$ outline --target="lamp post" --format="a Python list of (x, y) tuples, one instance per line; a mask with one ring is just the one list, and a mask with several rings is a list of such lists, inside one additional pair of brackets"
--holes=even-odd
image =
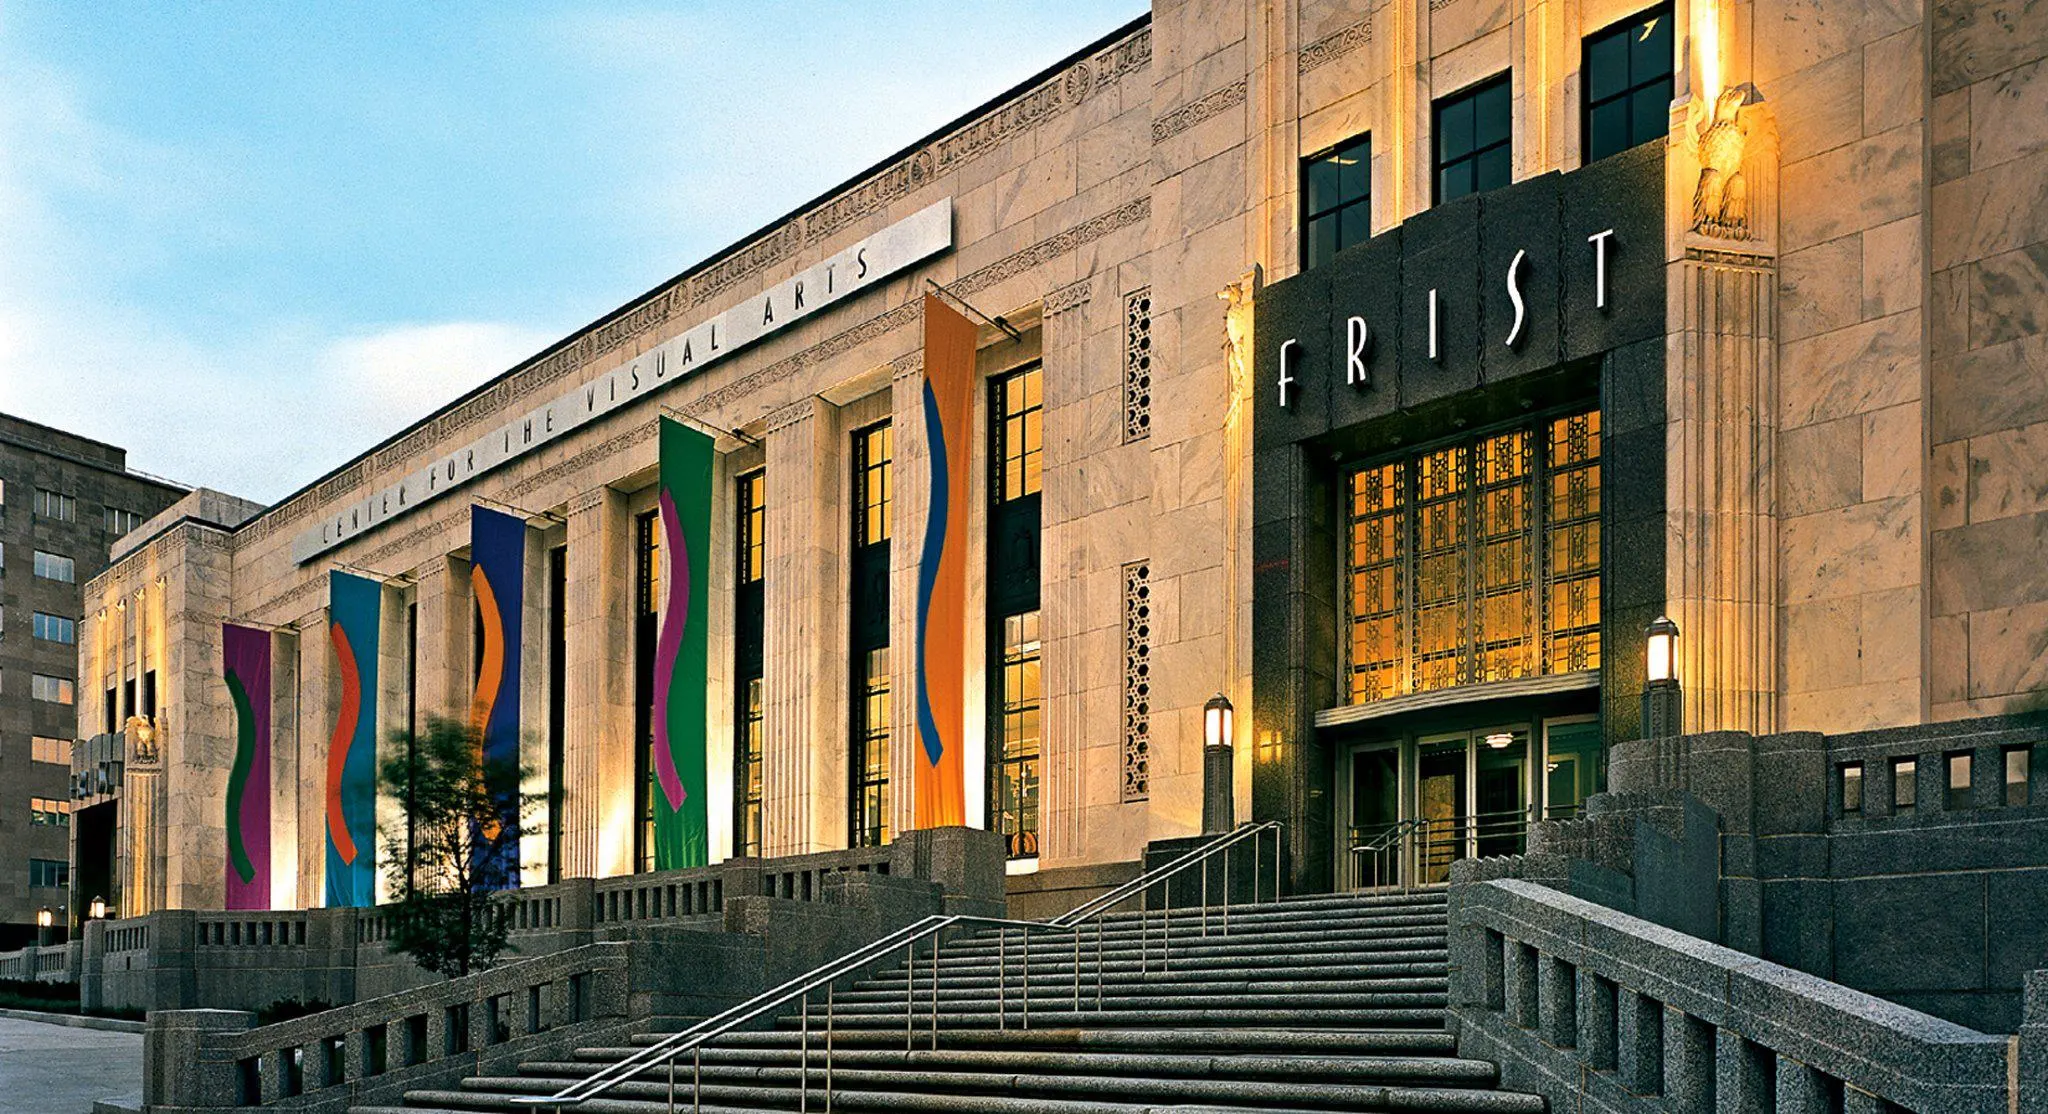
[(94, 896), (89, 905), (89, 918), (95, 920), (105, 920), (108, 914), (108, 909), (106, 901), (103, 896)]
[(1648, 739), (1673, 737), (1682, 733), (1682, 709), (1680, 685), (1675, 673), (1675, 651), (1680, 629), (1669, 617), (1659, 616), (1646, 629), (1646, 674), (1642, 710), (1642, 736)]
[(1226, 832), (1234, 828), (1233, 745), (1234, 708), (1228, 698), (1219, 692), (1207, 701), (1204, 708), (1204, 771), (1203, 832), (1209, 834)]
[(48, 947), (55, 919), (54, 912), (50, 907), (45, 906), (38, 909), (36, 916), (38, 931), (37, 947)]

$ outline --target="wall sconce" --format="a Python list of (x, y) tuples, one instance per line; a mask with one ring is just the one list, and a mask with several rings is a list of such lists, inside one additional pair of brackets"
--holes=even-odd
[(1668, 616), (1660, 616), (1646, 628), (1646, 677), (1643, 695), (1642, 733), (1644, 738), (1665, 738), (1682, 734), (1682, 710), (1680, 685), (1675, 673), (1675, 651), (1680, 629)]
[(1229, 699), (1219, 692), (1207, 701), (1204, 707), (1204, 772), (1203, 829), (1205, 834), (1230, 831), (1235, 825), (1234, 806), (1234, 751), (1233, 747), (1234, 709)]

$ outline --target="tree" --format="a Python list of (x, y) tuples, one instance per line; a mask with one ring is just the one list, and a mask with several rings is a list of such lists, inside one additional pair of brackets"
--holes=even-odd
[(481, 729), (459, 721), (431, 717), (425, 730), (412, 738), (401, 732), (393, 754), (380, 763), (379, 777), (385, 792), (400, 803), (401, 819), (385, 836), (391, 846), (409, 846), (409, 854), (386, 861), (387, 877), (400, 898), (391, 911), (390, 946), (412, 957), (420, 967), (454, 978), (493, 967), (509, 949), (510, 907), (500, 894), (519, 884), (519, 831), (541, 797), (522, 790), (528, 772), (514, 761), (485, 757)]

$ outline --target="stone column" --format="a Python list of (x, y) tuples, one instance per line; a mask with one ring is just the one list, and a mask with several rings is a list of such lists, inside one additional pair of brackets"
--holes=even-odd
[(418, 575), (416, 594), (419, 610), (419, 675), (416, 688), (419, 714), (423, 725), (430, 716), (466, 717), (473, 694), (474, 613), (469, 561), (441, 555), (426, 562)]
[[(1083, 772), (1090, 764), (1116, 770), (1121, 733), (1091, 732), (1084, 707), (1108, 710), (1120, 672), (1102, 668), (1092, 677), (1084, 666), (1101, 658), (1088, 653), (1088, 644), (1117, 639), (1118, 612), (1090, 614), (1088, 595), (1090, 580), (1105, 574), (1088, 566), (1087, 554), (1102, 547), (1103, 538), (1091, 537), (1078, 518), (1088, 494), (1080, 467), (1100, 460), (1063, 460), (1048, 453), (1042, 492), (1041, 669), (1040, 860), (1048, 865), (1084, 857), (1084, 818), (1090, 805), (1118, 801), (1114, 777), (1089, 801)], [(1042, 331), (1047, 440), (1051, 444), (1055, 408), (1086, 405), (1091, 382), (1086, 342), (1091, 313), (1115, 313), (1090, 304), (1097, 284), (1111, 290), (1103, 305), (1115, 302), (1108, 279), (1092, 276), (1046, 295)], [(1109, 563), (1141, 556), (1142, 552), (1106, 554)], [(1091, 684), (1104, 690), (1101, 702), (1083, 697)], [(1106, 762), (1089, 763), (1089, 750), (1110, 754)]]
[[(1745, 139), (1732, 148), (1700, 141), (1701, 112), (1689, 101), (1674, 109), (1667, 167), (1667, 514), (1667, 613), (1678, 623), (1677, 672), (1683, 688), (1683, 722), (1686, 732), (1738, 730), (1764, 735), (1778, 729), (1778, 571), (1776, 309), (1776, 130), (1764, 105), (1748, 104), (1738, 115)], [(1705, 214), (1696, 211), (1695, 194), (1708, 173), (1744, 178), (1749, 206), (1741, 218), (1704, 200)]]
[(763, 857), (845, 848), (849, 726), (846, 612), (848, 520), (843, 508), (848, 479), (838, 408), (813, 396), (772, 413), (767, 422), (764, 641)]
[(568, 517), (568, 560), (572, 563), (565, 617), (567, 707), (565, 729), (563, 877), (600, 877), (629, 873), (633, 868), (633, 643), (631, 627), (632, 526), (624, 494), (601, 486), (571, 499)]
[(892, 478), (892, 534), (890, 588), (891, 691), (894, 713), (889, 750), (890, 775), (889, 828), (896, 839), (915, 826), (914, 779), (918, 764), (915, 708), (918, 678), (916, 673), (918, 562), (924, 537), (928, 508), (929, 456), (924, 437), (922, 351), (918, 349), (891, 364)]

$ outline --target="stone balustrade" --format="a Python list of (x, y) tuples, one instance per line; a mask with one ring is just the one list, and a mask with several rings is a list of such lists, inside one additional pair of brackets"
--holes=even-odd
[(1452, 1002), (1460, 1022), (1460, 1053), (1498, 1063), (1505, 1087), (1544, 1094), (1554, 1109), (1615, 1114), (1764, 1114), (1872, 1114), (1894, 1110), (1970, 1114), (2032, 1109), (2008, 1071), (2024, 1059), (2014, 1038), (1985, 1034), (1524, 880), (1504, 879), (1454, 885), (1451, 902)]
[(146, 1035), (145, 1100), (152, 1111), (202, 1110), (288, 1103), (295, 1110), (343, 1110), (352, 1104), (398, 1097), (406, 1088), (434, 1085), (530, 1056), (555, 1054), (625, 1023), (635, 1012), (633, 966), (649, 964), (652, 944), (598, 943), (288, 1021), (256, 1027), (251, 1012), (227, 1010), (174, 1010), (152, 1013)]
[(0, 980), (59, 982), (75, 981), (79, 950), (75, 945), (66, 943), (42, 946), (32, 946), (0, 954)]

